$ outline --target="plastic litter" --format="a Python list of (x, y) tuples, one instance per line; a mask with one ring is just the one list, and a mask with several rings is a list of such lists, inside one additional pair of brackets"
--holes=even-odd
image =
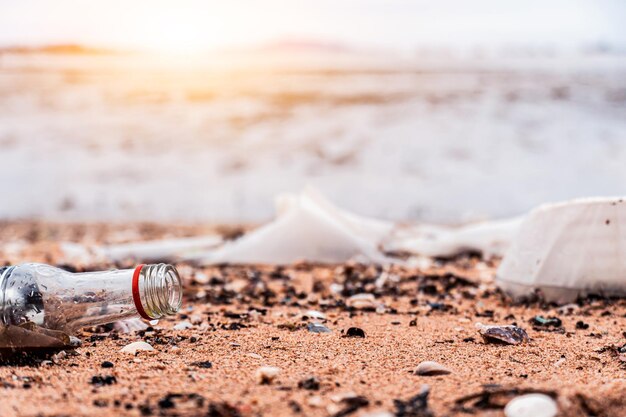
[(358, 216), (335, 207), (314, 190), (308, 189), (299, 195), (286, 195), (277, 199), (277, 218), (272, 222), (255, 230), (232, 242), (227, 243), (215, 251), (198, 256), (188, 257), (202, 264), (227, 263), (248, 264), (252, 263), (269, 264), (289, 264), (303, 260), (327, 263), (339, 263), (354, 259), (370, 262), (387, 263), (392, 261), (379, 251), (378, 245), (392, 230), (394, 224)]
[(45, 264), (30, 263), (0, 268), (0, 351), (71, 347), (73, 342), (72, 334), (82, 327), (110, 323), (139, 316), (147, 320), (152, 320), (175, 313), (180, 308), (182, 297), (181, 280), (175, 268), (167, 264), (140, 265), (134, 269), (99, 272), (72, 273)]
[(95, 259), (104, 259), (116, 262), (131, 259), (140, 259), (146, 261), (165, 261), (172, 262), (182, 258), (192, 256), (197, 252), (203, 252), (217, 247), (224, 242), (220, 235), (209, 235), (207, 236), (172, 239), (163, 239), (150, 241), (108, 245), (88, 248), (82, 245), (70, 242), (62, 242), (61, 248), (67, 260), (82, 263), (87, 263)]
[(91, 259), (106, 259), (113, 261), (140, 259), (165, 261), (186, 260), (202, 264), (232, 263), (237, 264), (289, 264), (301, 261), (328, 263), (338, 263), (354, 260), (362, 262), (385, 264), (402, 261), (384, 254), (391, 252), (403, 252), (415, 255), (447, 258), (466, 252), (480, 252), (486, 257), (502, 254), (515, 234), (521, 222), (520, 218), (474, 224), (460, 227), (451, 227), (428, 225), (405, 226), (357, 215), (336, 207), (314, 189), (306, 188), (302, 193), (280, 195), (275, 200), (277, 217), (273, 221), (246, 234), (237, 240), (224, 242), (221, 237), (213, 235), (195, 238), (159, 240), (89, 248), (69, 242), (63, 243), (62, 248), (66, 258), (86, 263)]
[[(527, 216), (455, 227), (427, 225), (404, 226), (360, 216), (335, 207), (316, 191), (309, 188), (297, 195), (290, 194), (276, 198), (277, 219), (235, 240), (224, 243), (214, 236), (138, 243), (97, 248), (94, 252), (111, 260), (141, 257), (186, 260), (206, 265), (222, 263), (245, 264), (290, 264), (302, 261), (325, 263), (341, 263), (354, 260), (366, 263), (388, 264), (405, 262), (408, 266), (421, 257), (447, 258), (466, 252), (479, 252), (485, 257), (505, 255), (497, 273), (497, 284), (514, 298), (526, 297), (538, 291), (546, 301), (566, 303), (591, 293), (609, 296), (626, 295), (626, 226), (626, 204), (620, 198), (600, 198), (576, 200), (542, 206), (530, 212)], [(86, 249), (67, 244), (64, 253), (87, 257)], [(391, 256), (395, 252), (403, 252), (414, 256), (405, 261)], [(366, 300), (356, 304), (371, 302)]]
[(626, 204), (621, 198), (592, 198), (542, 206), (532, 211), (526, 218), (497, 272), (497, 284), (514, 298), (524, 297), (538, 291), (546, 301), (561, 303), (572, 302), (578, 297), (593, 293), (601, 295), (626, 295)]
[(452, 227), (429, 225), (424, 225), (397, 227), (391, 236), (387, 238), (383, 244), (384, 250), (390, 252), (406, 252), (425, 256), (441, 258), (450, 258), (463, 253), (472, 252), (481, 253), (483, 257), (502, 256), (508, 248), (510, 243), (517, 233), (523, 218), (517, 217), (515, 218), (475, 223), (457, 227)]

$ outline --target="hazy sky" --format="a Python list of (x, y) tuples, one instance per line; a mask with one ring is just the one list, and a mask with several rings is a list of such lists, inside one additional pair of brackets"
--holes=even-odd
[(449, 45), (489, 45), (507, 43), (553, 44), (559, 46), (575, 46), (586, 43), (605, 42), (622, 46), (626, 44), (626, 0), (412, 0), (247, 0), (0, 0), (0, 44), (84, 43), (105, 46), (195, 50), (234, 45), (255, 44), (283, 38), (314, 39), (345, 42), (350, 44), (410, 48), (426, 44)]

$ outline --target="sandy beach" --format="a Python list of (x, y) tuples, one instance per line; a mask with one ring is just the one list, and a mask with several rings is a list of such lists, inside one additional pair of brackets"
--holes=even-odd
[[(47, 357), (25, 356), (0, 368), (0, 414), (23, 416), (144, 415), (167, 416), (347, 416), (464, 416), (503, 416), (502, 406), (519, 393), (543, 391), (557, 400), (561, 416), (620, 416), (626, 414), (626, 301), (593, 299), (562, 307), (534, 303), (514, 305), (496, 290), (492, 282), (497, 261), (487, 262), (467, 256), (453, 260), (436, 262), (426, 268), (396, 266), (389, 268), (351, 264), (323, 266), (304, 263), (287, 267), (251, 266), (220, 266), (199, 268), (184, 264), (177, 265), (185, 284), (184, 306), (178, 315), (136, 333), (118, 333), (109, 327), (89, 328), (79, 334), (83, 346)], [(56, 244), (60, 239), (86, 243), (192, 235), (215, 229), (208, 226), (140, 224), (96, 225), (18, 222), (3, 224), (1, 262), (39, 261), (59, 265), (61, 257)], [(486, 344), (475, 328), (477, 321), (486, 324), (515, 324), (526, 330), (532, 341), (518, 345)], [(452, 371), (447, 375), (427, 376), (413, 373), (422, 361), (435, 361)], [(132, 267), (123, 262), (118, 265), (65, 264), (60, 266), (74, 271)], [(119, 349), (135, 341), (145, 341), (154, 347), (154, 352), (123, 353)], [(257, 371), (265, 366), (281, 368), (270, 384), (259, 384)], [(560, 318), (561, 325), (544, 326), (531, 322), (536, 316)], [(327, 333), (314, 333), (307, 328), (314, 321), (331, 330)], [(428, 386), (427, 408), (417, 396)], [(353, 327), (363, 330), (365, 337), (347, 337), (355, 333)], [(8, 242), (28, 242), (20, 248)], [(356, 303), (362, 293), (373, 294)]]

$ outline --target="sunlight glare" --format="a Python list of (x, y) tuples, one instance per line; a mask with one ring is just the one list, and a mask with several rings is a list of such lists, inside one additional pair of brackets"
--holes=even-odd
[(192, 9), (155, 9), (142, 23), (131, 29), (126, 40), (128, 45), (146, 51), (156, 53), (183, 55), (190, 55), (205, 52), (222, 44), (229, 36), (227, 27), (204, 13), (194, 13)]

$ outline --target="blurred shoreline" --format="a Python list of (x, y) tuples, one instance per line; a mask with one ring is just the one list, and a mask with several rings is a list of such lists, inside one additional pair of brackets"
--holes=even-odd
[(0, 219), (41, 218), (52, 220), (175, 221), (221, 223), (261, 222), (273, 217), (273, 196), (312, 184), (340, 206), (360, 214), (400, 221), (458, 222), (516, 215), (544, 202), (593, 195), (619, 195), (623, 189), (626, 128), (626, 54), (597, 48), (582, 52), (559, 53), (549, 50), (515, 50), (482, 55), (475, 52), (459, 57), (444, 50), (403, 53), (381, 50), (360, 50), (332, 44), (279, 44), (257, 48), (215, 52), (205, 55), (112, 54), (102, 50), (0, 51), (0, 184), (4, 197)]

